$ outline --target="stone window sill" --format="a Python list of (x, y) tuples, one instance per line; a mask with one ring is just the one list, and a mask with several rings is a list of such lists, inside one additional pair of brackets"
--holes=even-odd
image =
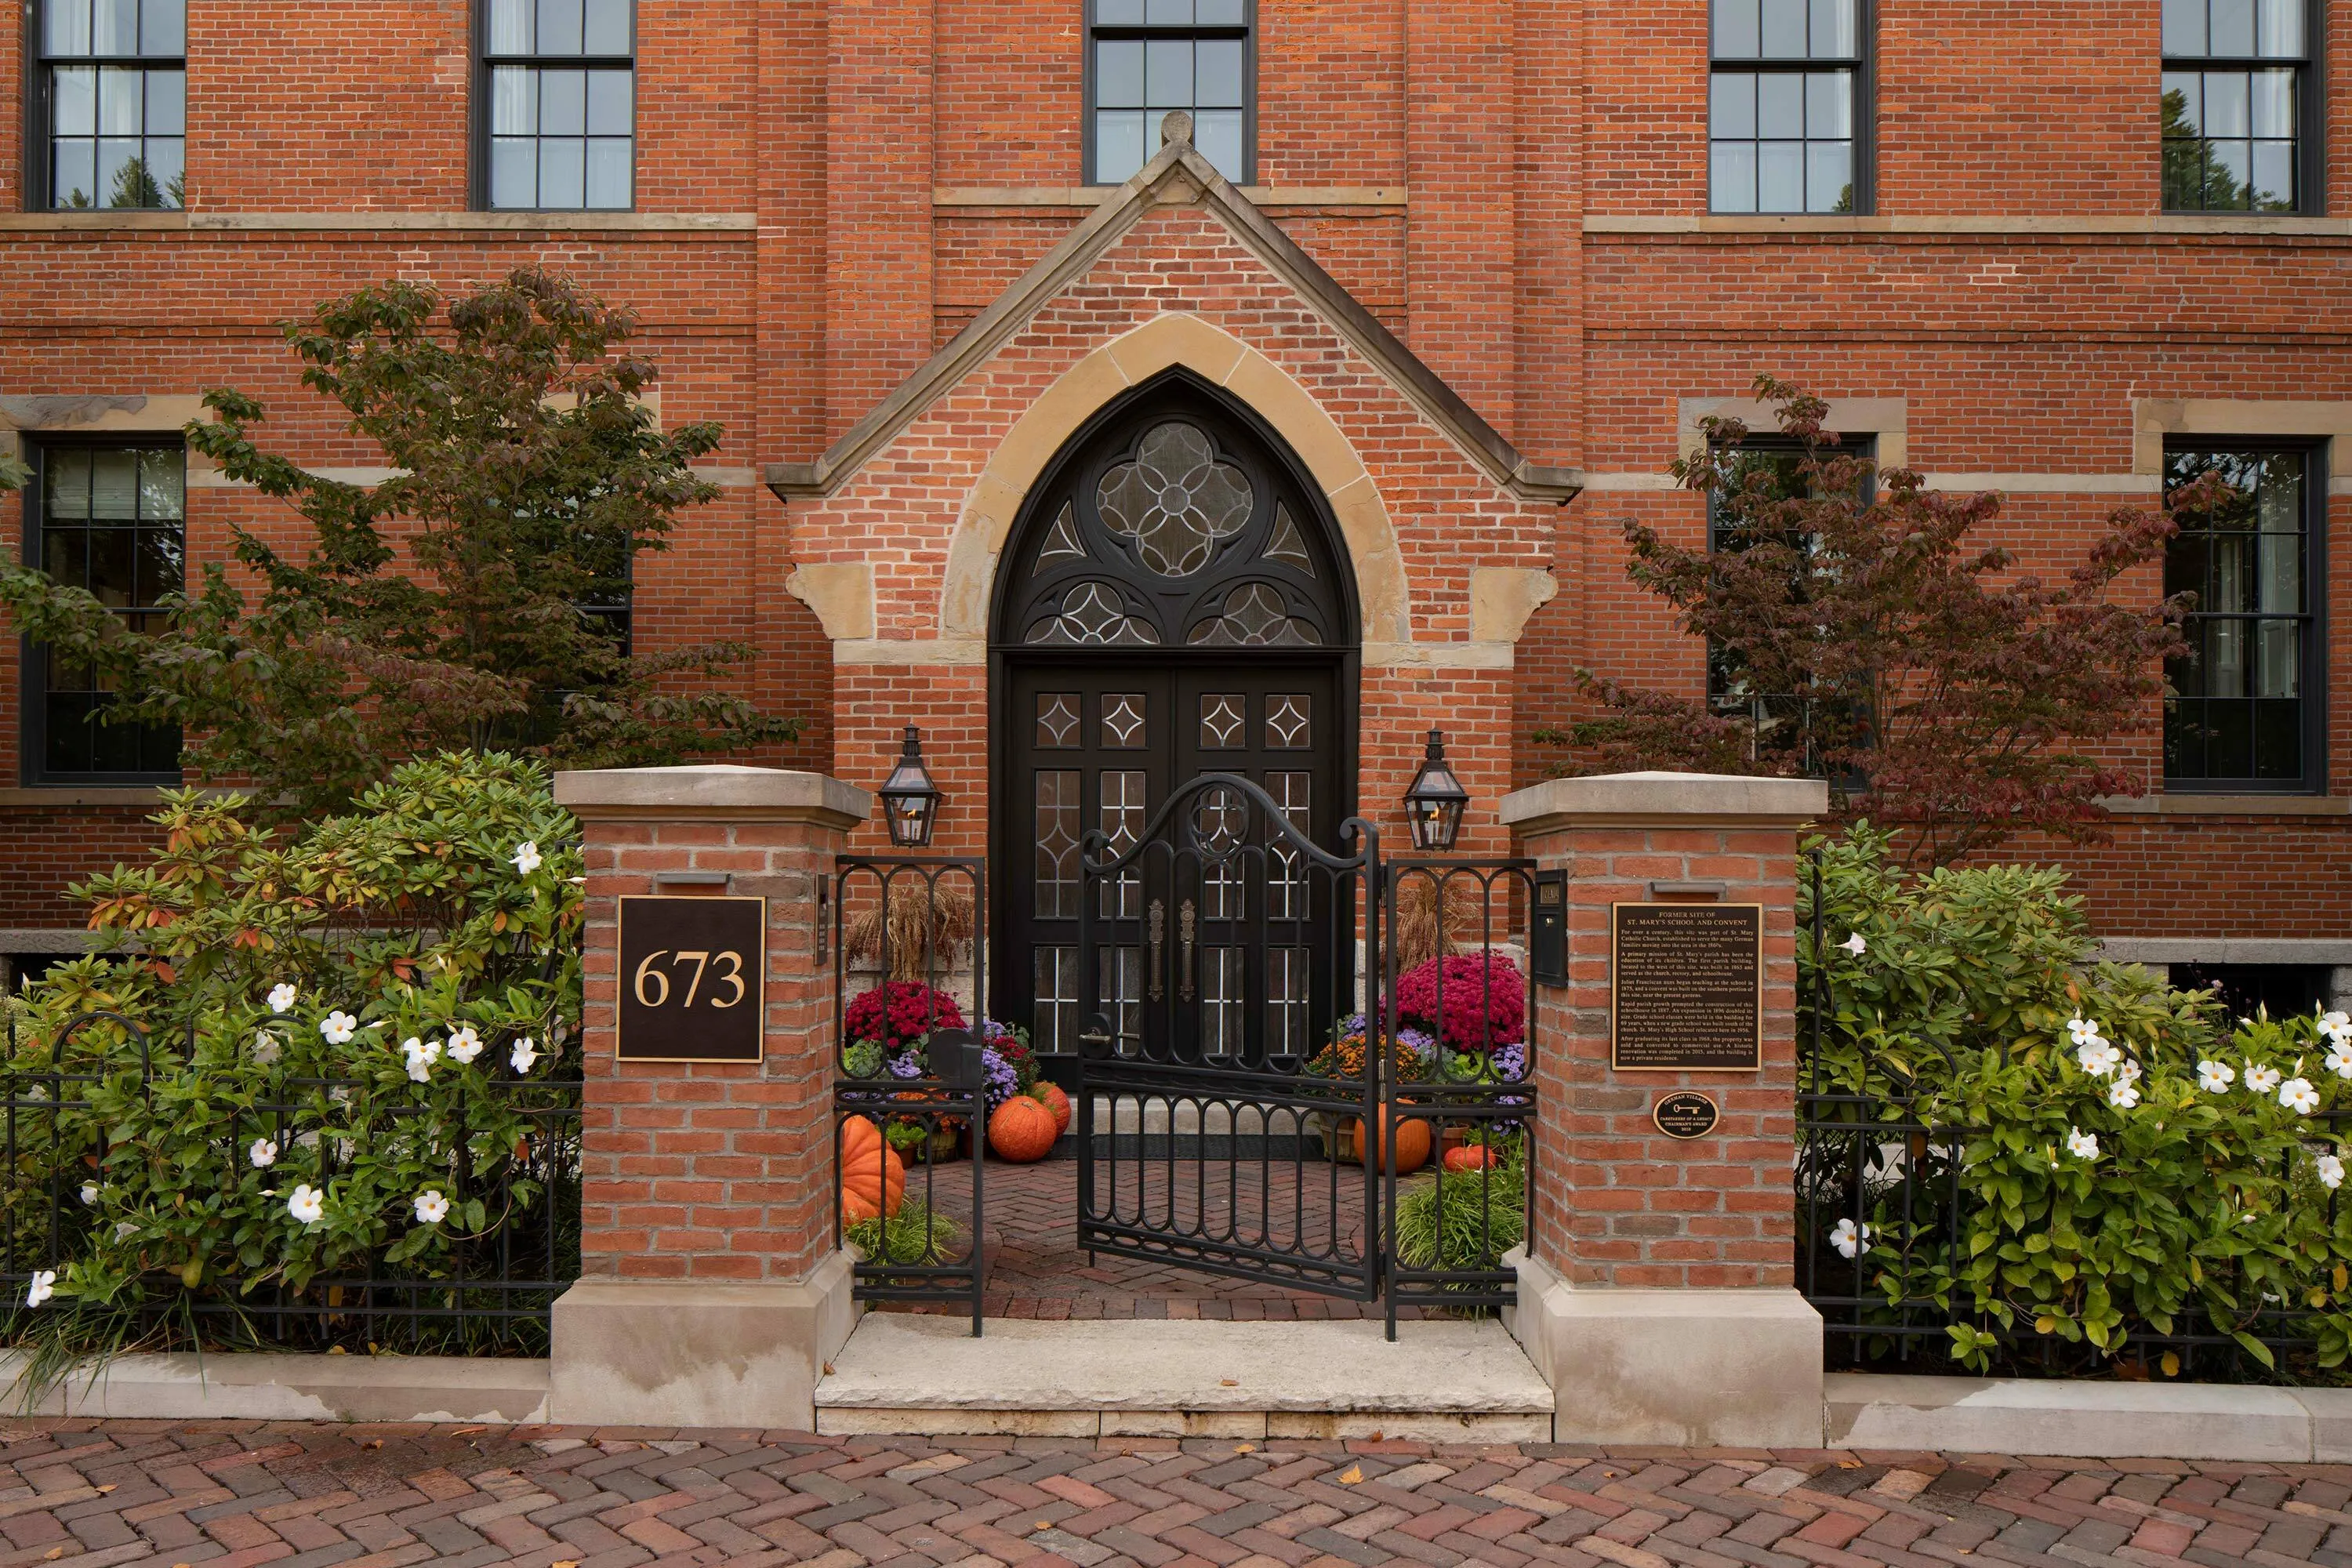
[(2107, 797), (2100, 803), (2111, 813), (2124, 816), (2257, 816), (2312, 817), (2326, 816), (2352, 816), (2352, 797), (2280, 795), (2239, 795), (2170, 793), (2137, 797)]

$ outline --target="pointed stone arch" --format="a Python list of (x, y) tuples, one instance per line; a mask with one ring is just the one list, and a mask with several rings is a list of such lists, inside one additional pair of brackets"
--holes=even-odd
[(1201, 316), (1168, 311), (1105, 344), (1073, 365), (1035, 398), (996, 447), (963, 503), (952, 538), (940, 592), (939, 634), (943, 641), (985, 643), (998, 562), (1026, 498), (1043, 472), (1076, 434), (1108, 403), (1172, 368), (1181, 367), (1249, 407), (1286, 443), (1321, 491), (1339, 529), (1356, 584), (1361, 637), (1366, 644), (1411, 642), (1412, 600), (1394, 528), (1376, 483), (1352, 444), (1312, 395), (1274, 361)]

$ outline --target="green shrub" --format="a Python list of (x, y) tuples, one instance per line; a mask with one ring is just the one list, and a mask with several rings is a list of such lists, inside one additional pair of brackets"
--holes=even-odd
[[(464, 1289), (505, 1246), (521, 1248), (516, 1277), (535, 1275), (551, 1248), (576, 1258), (576, 1223), (550, 1213), (549, 1181), (576, 1179), (580, 936), (583, 900), (576, 825), (553, 804), (543, 768), (509, 756), (466, 754), (417, 760), (363, 794), (355, 811), (277, 839), (252, 826), (245, 798), (173, 791), (156, 817), (165, 846), (152, 864), (95, 877), (84, 889), (99, 945), (127, 952), (58, 967), (21, 997), (5, 1069), (18, 1136), (4, 1187), (6, 1243), (18, 1268), (47, 1255), (52, 1225), (61, 1228), (53, 1298), (17, 1309), (10, 1336), (58, 1352), (126, 1342), (236, 1342), (257, 1333), (240, 1313), (263, 1302), (356, 1307), (341, 1280), (371, 1278), (418, 1282), (430, 1307), (518, 1305)], [(315, 1338), (366, 1341), (363, 1321), (313, 1320)], [(529, 1333), (490, 1335), (500, 1350), (530, 1349)]]
[[(1887, 863), (1885, 837), (1863, 826), (1824, 847), (1822, 952), (1812, 952), (1811, 887), (1800, 890), (1801, 985), (1821, 988), (1820, 1047), (1800, 1089), (1819, 1093), (1800, 1152), (1801, 1245), (1828, 1275), (1886, 1303), (1864, 1321), (1895, 1324), (1904, 1303), (1933, 1302), (1951, 1315), (1949, 1353), (1978, 1372), (2029, 1357), (2062, 1372), (2101, 1369), (2147, 1336), (2213, 1335), (2268, 1370), (2329, 1373), (2352, 1357), (2352, 1317), (2346, 1296), (2352, 1225), (2330, 1194), (2343, 1177), (2336, 1114), (2352, 1115), (2352, 1023), (2341, 1016), (2228, 1021), (2208, 994), (2176, 991), (2138, 967), (2102, 963), (2063, 872), (2011, 867), (1901, 875)], [(2264, 1341), (2298, 1343), (2286, 1367)], [(2180, 1359), (2168, 1350), (2157, 1366), (2177, 1373)]]

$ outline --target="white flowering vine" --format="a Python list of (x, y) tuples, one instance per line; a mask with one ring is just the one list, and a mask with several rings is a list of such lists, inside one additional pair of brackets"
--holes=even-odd
[(53, 1296), (57, 1275), (54, 1269), (37, 1270), (31, 1277), (26, 1299), (27, 1307), (37, 1308), (42, 1305)]
[(2249, 1091), (2258, 1095), (2267, 1095), (2279, 1086), (2283, 1076), (2279, 1069), (2266, 1065), (2248, 1064), (2244, 1073), (2244, 1085)]
[(436, 1225), (448, 1214), (449, 1202), (438, 1189), (430, 1189), (417, 1195), (414, 1202), (414, 1213), (418, 1222), (429, 1225)]
[(278, 1036), (268, 1029), (257, 1031), (253, 1043), (252, 1052), (255, 1062), (263, 1067), (274, 1065), (282, 1055), (282, 1043)]
[(484, 1048), (484, 1045), (475, 1028), (468, 1025), (452, 1031), (446, 1043), (446, 1053), (449, 1058), (461, 1064), (470, 1064)]
[(2141, 1093), (2135, 1081), (2120, 1078), (2108, 1090), (2108, 1100), (2111, 1106), (2122, 1110), (2135, 1109), (2140, 1101)]
[(317, 1224), (323, 1216), (324, 1193), (306, 1183), (298, 1184), (289, 1198), (287, 1207), (291, 1217), (306, 1226)]
[(1867, 942), (1860, 932), (1851, 932), (1846, 942), (1836, 945), (1857, 958), (1867, 952)]
[(2116, 1068), (2124, 1059), (2120, 1049), (2110, 1042), (2094, 1036), (2079, 1046), (2076, 1054), (2078, 1063), (2086, 1073), (2095, 1078), (2104, 1077)]
[(527, 876), (537, 870), (542, 862), (542, 856), (535, 841), (525, 840), (511, 854), (510, 860), (519, 874)]
[(514, 1071), (519, 1074), (528, 1073), (541, 1055), (532, 1037), (526, 1036), (517, 1039), (510, 1051), (509, 1061)]
[(1843, 1218), (1832, 1228), (1829, 1238), (1832, 1246), (1843, 1257), (1850, 1259), (1856, 1258), (1868, 1242), (1871, 1234), (1870, 1227), (1851, 1218)]
[(2331, 1153), (2320, 1156), (2315, 1163), (2317, 1176), (2323, 1186), (2332, 1191), (2340, 1187), (2344, 1179), (2345, 1166), (2340, 1157)]
[(274, 1164), (278, 1155), (279, 1150), (277, 1142), (267, 1138), (257, 1138), (248, 1146), (247, 1154), (250, 1164), (257, 1169), (267, 1169)]
[(402, 1044), (406, 1073), (411, 1079), (419, 1083), (427, 1081), (431, 1066), (442, 1054), (443, 1047), (440, 1041), (425, 1041), (412, 1036)]
[(2071, 1126), (2066, 1141), (2066, 1148), (2069, 1154), (2080, 1159), (2088, 1160), (2096, 1159), (2098, 1152), (2098, 1143), (2095, 1135)]
[(273, 1015), (283, 1015), (294, 1005), (298, 996), (298, 988), (291, 983), (281, 982), (274, 985), (268, 994), (267, 1003)]
[(2210, 1060), (2202, 1060), (2198, 1065), (2199, 1086), (2204, 1092), (2220, 1093), (2227, 1091), (2235, 1080), (2235, 1070), (2225, 1064)]
[(86, 1206), (95, 1206), (101, 1196), (99, 1185), (93, 1182), (85, 1182), (80, 1186), (79, 1194), (81, 1203)]
[(329, 1044), (337, 1045), (348, 1044), (355, 1036), (360, 1021), (353, 1016), (338, 1009), (330, 1013), (319, 1025), (320, 1033)]
[(2280, 1088), (2278, 1097), (2281, 1104), (2301, 1115), (2310, 1115), (2319, 1108), (2320, 1097), (2308, 1080), (2299, 1076), (2285, 1081)]

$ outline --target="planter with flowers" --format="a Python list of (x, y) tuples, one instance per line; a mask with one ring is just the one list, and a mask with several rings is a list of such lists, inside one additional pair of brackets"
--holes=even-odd
[[(1388, 1055), (1391, 1079), (1399, 1087), (1431, 1084), (1430, 1094), (1399, 1093), (1402, 1103), (1436, 1103), (1438, 1087), (1460, 1089), (1522, 1083), (1528, 1075), (1524, 976), (1509, 957), (1491, 953), (1433, 957), (1401, 974), (1396, 992), (1397, 1029)], [(1307, 1063), (1304, 1071), (1315, 1077), (1360, 1083), (1365, 1074), (1369, 1040), (1379, 1032), (1378, 1021), (1358, 1013), (1335, 1025), (1330, 1043)], [(1483, 1142), (1517, 1124), (1449, 1118), (1435, 1109), (1423, 1121), (1434, 1122), (1433, 1143), (1440, 1157), (1475, 1140)], [(1351, 1163), (1365, 1158), (1366, 1132), (1356, 1119), (1318, 1117), (1312, 1120), (1329, 1158)], [(1409, 1135), (1399, 1130), (1400, 1153), (1410, 1148)]]
[[(927, 1055), (933, 1031), (967, 1027), (961, 1005), (948, 993), (913, 981), (888, 981), (855, 997), (845, 1011), (841, 1071), (846, 1079), (910, 1086), (887, 1093), (887, 1100), (913, 1107), (940, 1099), (938, 1090), (922, 1087), (930, 1071)], [(1013, 1096), (1026, 1093), (1036, 1079), (1036, 1064), (1025, 1030), (984, 1018), (978, 1022), (988, 1107), (992, 1112)], [(903, 1160), (936, 1162), (956, 1158), (963, 1150), (971, 1131), (965, 1118), (911, 1109), (889, 1118), (884, 1135)]]

